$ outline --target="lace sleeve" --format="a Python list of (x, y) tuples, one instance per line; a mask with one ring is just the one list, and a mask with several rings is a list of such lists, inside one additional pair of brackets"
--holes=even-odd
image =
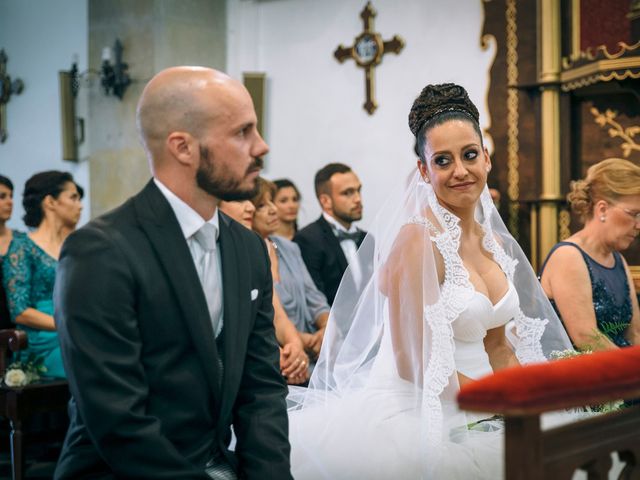
[(21, 237), (16, 237), (12, 242), (3, 263), (3, 285), (5, 289), (10, 316), (11, 320), (15, 323), (15, 318), (21, 314), (28, 308), (32, 306), (31, 297), (32, 265), (32, 256), (28, 254), (26, 242)]

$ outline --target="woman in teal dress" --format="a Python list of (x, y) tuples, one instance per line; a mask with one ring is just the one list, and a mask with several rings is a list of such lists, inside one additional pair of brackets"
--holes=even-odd
[[(0, 175), (0, 283), (2, 278), (2, 271), (1, 266), (15, 232), (6, 225), (11, 217), (13, 209), (13, 184), (10, 179), (4, 176)], [(9, 318), (9, 314), (7, 306), (6, 296), (3, 288), (0, 288), (0, 328), (12, 328), (12, 324)]]
[(16, 360), (26, 361), (30, 356), (43, 358), (46, 371), (42, 376), (53, 377), (66, 377), (63, 367), (53, 314), (53, 292), (57, 262), (62, 244), (67, 235), (75, 229), (82, 209), (81, 200), (83, 192), (68, 172), (46, 171), (34, 175), (26, 182), (23, 195), (24, 223), (33, 230), (27, 234), (16, 232), (3, 262), (3, 282), (7, 297), (11, 319), (19, 329), (26, 331), (28, 338), (28, 348), (20, 352)]

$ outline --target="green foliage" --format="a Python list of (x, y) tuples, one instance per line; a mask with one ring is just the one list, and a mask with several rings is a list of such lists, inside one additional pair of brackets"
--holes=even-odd
[(40, 375), (46, 372), (47, 369), (44, 365), (44, 357), (39, 357), (32, 353), (30, 353), (26, 360), (18, 361), (12, 363), (7, 367), (4, 378), (4, 382), (6, 385), (11, 387), (24, 386), (34, 382), (40, 379)]

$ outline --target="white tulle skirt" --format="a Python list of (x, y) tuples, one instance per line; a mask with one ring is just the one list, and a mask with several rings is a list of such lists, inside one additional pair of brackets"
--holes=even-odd
[[(504, 478), (504, 432), (502, 421), (483, 421), (480, 430), (466, 428), (468, 424), (492, 415), (471, 416), (460, 413), (454, 416), (459, 423), (456, 427), (449, 419), (443, 441), (436, 447), (426, 445), (424, 419), (416, 400), (416, 392), (411, 388), (400, 386), (396, 383), (391, 389), (389, 385), (353, 391), (349, 396), (317, 399), (306, 399), (305, 409), (289, 411), (292, 473), (296, 480), (399, 479), (434, 479), (455, 480), (484, 479), (494, 480)], [(590, 414), (577, 414), (562, 412), (543, 416), (543, 428), (549, 428), (581, 419)], [(578, 472), (574, 478), (587, 478)]]
[(292, 472), (296, 480), (345, 479), (420, 479), (424, 478), (467, 479), (477, 478), (496, 479), (503, 477), (502, 428), (488, 427), (493, 431), (468, 431), (465, 424), (451, 430), (448, 440), (441, 442), (436, 451), (426, 451), (424, 421), (415, 390), (397, 382), (392, 388), (388, 385), (354, 391), (348, 397), (338, 398), (306, 399), (304, 409), (289, 411)]

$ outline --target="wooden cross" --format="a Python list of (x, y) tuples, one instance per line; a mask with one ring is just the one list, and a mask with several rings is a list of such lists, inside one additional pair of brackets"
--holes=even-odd
[(376, 12), (369, 1), (363, 10), (360, 15), (363, 20), (363, 24), (364, 30), (355, 39), (352, 47), (344, 47), (341, 43), (335, 51), (334, 55), (341, 64), (347, 59), (351, 58), (355, 60), (356, 64), (365, 69), (365, 78), (366, 100), (363, 107), (371, 116), (378, 106), (375, 99), (374, 88), (374, 68), (381, 63), (384, 54), (391, 52), (398, 54), (403, 48), (405, 43), (403, 39), (396, 34), (391, 40), (383, 41), (381, 35), (374, 31), (373, 25)]
[(8, 59), (4, 50), (0, 50), (0, 143), (4, 143), (7, 137), (6, 126), (7, 121), (6, 112), (6, 105), (9, 101), (12, 94), (19, 94), (22, 92), (24, 84), (19, 78), (12, 82), (10, 77), (6, 73), (6, 64)]

